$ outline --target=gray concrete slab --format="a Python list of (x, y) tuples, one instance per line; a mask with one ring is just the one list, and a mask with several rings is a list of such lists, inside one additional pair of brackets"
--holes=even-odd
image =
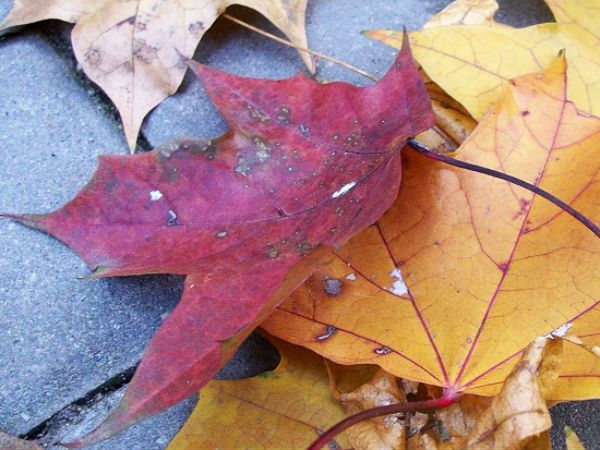
[[(22, 433), (108, 378), (134, 364), (139, 358), (146, 343), (160, 324), (162, 315), (170, 310), (176, 302), (180, 291), (180, 279), (175, 277), (153, 277), (106, 280), (98, 282), (76, 280), (77, 276), (85, 273), (84, 265), (72, 252), (55, 240), (2, 219), (0, 225), (0, 381), (0, 423), (3, 430), (15, 434)], [(105, 105), (89, 95), (84, 86), (78, 84), (71, 70), (55, 52), (42, 35), (34, 31), (27, 31), (16, 36), (5, 37), (0, 42), (0, 156), (0, 212), (48, 212), (69, 200), (91, 176), (96, 167), (96, 155), (126, 151), (119, 123), (104, 112)]]
[[(25, 433), (47, 419), (46, 442), (75, 437), (94, 426), (118, 399), (122, 388), (92, 395), (98, 387), (136, 363), (146, 343), (179, 298), (182, 278), (165, 276), (126, 278), (88, 282), (73, 278), (86, 271), (80, 260), (60, 243), (2, 219), (0, 223), (0, 430), (15, 434)], [(55, 23), (31, 27), (17, 35), (0, 39), (0, 212), (41, 212), (53, 210), (71, 198), (94, 172), (96, 155), (127, 152), (116, 112), (103, 94), (78, 71), (68, 43), (69, 27)], [(358, 32), (371, 28), (417, 28), (448, 1), (380, 0), (310, 0), (307, 24), (310, 47), (345, 60), (376, 75), (383, 74), (395, 56), (394, 50), (364, 37)], [(220, 19), (205, 37), (195, 56), (198, 60), (240, 75), (274, 78), (284, 78), (304, 68), (294, 51)], [(154, 146), (180, 135), (216, 136), (227, 128), (215, 108), (210, 104), (197, 81), (188, 73), (180, 92), (153, 111), (143, 128), (146, 139)], [(193, 399), (135, 427), (107, 443), (92, 447), (97, 450), (161, 450), (186, 418), (194, 403)], [(253, 336), (220, 375), (229, 379), (254, 374), (276, 365), (276, 356), (263, 339)], [(569, 424), (584, 436), (590, 449), (600, 449), (595, 418), (599, 402), (587, 402), (561, 406), (553, 412), (556, 421)], [(504, 0), (500, 20), (520, 26), (551, 19), (542, 1), (523, 2)], [(368, 80), (322, 60), (318, 76), (324, 80), (344, 80), (364, 85)], [(278, 33), (264, 18), (246, 8), (234, 7), (229, 12), (268, 31)], [(11, 0), (0, 0), (0, 18), (8, 10)], [(558, 431), (554, 438), (560, 443)]]

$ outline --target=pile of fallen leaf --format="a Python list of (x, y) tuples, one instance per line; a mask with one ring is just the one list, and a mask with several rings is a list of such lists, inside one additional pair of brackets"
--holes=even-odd
[[(420, 75), (401, 32), (376, 30), (365, 34), (402, 50), (386, 76), (373, 87), (359, 88), (342, 83), (320, 84), (300, 75), (280, 82), (236, 77), (198, 64), (191, 65), (231, 128), (216, 139), (182, 139), (132, 157), (103, 157), (94, 179), (66, 207), (47, 215), (10, 215), (13, 219), (56, 236), (81, 255), (97, 277), (154, 273), (186, 274), (183, 299), (152, 340), (122, 402), (99, 428), (72, 445), (81, 446), (107, 438), (146, 417), (161, 411), (202, 388), (200, 400), (191, 418), (169, 446), (170, 450), (206, 448), (303, 448), (344, 417), (376, 407), (407, 402), (447, 400), (452, 405), (425, 411), (410, 411), (369, 419), (344, 431), (328, 444), (332, 448), (379, 449), (550, 449), (548, 407), (556, 402), (600, 398), (600, 242), (595, 235), (555, 205), (505, 181), (447, 166), (402, 147), (419, 132), (418, 140), (457, 159), (511, 174), (560, 198), (595, 223), (600, 223), (600, 121), (595, 115), (600, 111), (600, 2), (547, 0), (557, 22), (516, 29), (494, 22), (495, 0), (456, 0), (410, 38)], [(103, 87), (121, 111), (128, 140), (132, 145), (145, 113), (178, 87), (201, 33), (230, 2), (212, 2), (203, 10), (181, 11), (166, 1), (144, 9), (137, 2), (117, 3), (105, 0), (69, 10), (50, 3), (18, 2), (3, 27), (54, 17), (78, 23), (73, 32), (75, 53), (89, 76)], [(209, 381), (258, 324), (271, 336), (283, 359), (274, 371), (240, 381)], [(265, 14), (297, 44), (305, 47), (303, 27), (305, 2), (247, 2)], [(114, 56), (103, 46), (115, 32), (133, 54)], [(161, 16), (176, 24), (182, 13), (186, 24), (165, 38), (157, 25)], [(571, 449), (583, 448), (569, 429), (567, 439)], [(153, 93), (142, 100), (134, 94), (138, 89)]]

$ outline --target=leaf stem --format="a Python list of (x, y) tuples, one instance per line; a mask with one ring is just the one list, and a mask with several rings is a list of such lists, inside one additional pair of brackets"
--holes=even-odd
[(341, 60), (331, 57), (319, 52), (303, 47), (298, 46), (289, 41), (262, 30), (239, 19), (227, 13), (223, 13), (222, 16), (235, 23), (255, 32), (275, 41), (300, 51), (305, 52), (322, 59), (330, 61), (341, 66), (377, 82), (379, 79), (373, 75)]
[(589, 229), (598, 237), (600, 237), (600, 228), (588, 218), (578, 211), (558, 198), (537, 186), (510, 175), (491, 169), (483, 167), (443, 155), (437, 153), (413, 139), (407, 141), (408, 146), (428, 158), (438, 161), (460, 168), (480, 173), (509, 182), (532, 192), (546, 199), (573, 217)]
[(376, 417), (404, 412), (426, 410), (441, 408), (449, 406), (455, 403), (461, 398), (461, 394), (455, 392), (447, 391), (439, 398), (431, 400), (399, 403), (377, 407), (365, 410), (346, 418), (327, 430), (316, 439), (308, 448), (308, 450), (319, 450), (337, 435), (353, 425), (366, 420)]

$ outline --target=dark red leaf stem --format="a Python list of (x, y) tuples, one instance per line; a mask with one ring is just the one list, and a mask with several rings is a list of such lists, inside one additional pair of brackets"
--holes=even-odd
[(441, 162), (460, 168), (480, 173), (509, 182), (532, 192), (546, 199), (573, 217), (589, 229), (598, 237), (600, 237), (600, 228), (588, 218), (578, 211), (553, 195), (535, 185), (531, 184), (513, 176), (491, 169), (479, 166), (444, 155), (437, 153), (413, 139), (409, 139), (407, 143), (409, 147), (415, 150), (426, 157)]
[(461, 398), (461, 394), (453, 391), (445, 391), (442, 397), (431, 400), (399, 403), (372, 408), (353, 415), (346, 418), (327, 430), (322, 434), (309, 446), (307, 450), (319, 450), (340, 433), (352, 426), (360, 422), (376, 417), (405, 412), (409, 412), (436, 409), (446, 407), (455, 403)]

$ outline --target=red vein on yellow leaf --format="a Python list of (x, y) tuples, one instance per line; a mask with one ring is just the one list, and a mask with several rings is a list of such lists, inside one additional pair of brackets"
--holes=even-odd
[[(564, 213), (569, 213), (561, 208), (557, 213), (552, 216), (547, 220), (533, 227), (528, 228), (524, 233), (527, 234), (540, 229), (549, 224), (554, 220)], [(586, 183), (584, 187), (575, 195), (571, 201), (572, 204), (576, 202), (587, 190), (597, 183), (597, 181), (591, 181)], [(596, 171), (591, 179), (595, 180), (600, 172), (600, 169)]]
[(577, 335), (581, 338), (585, 338), (590, 337), (600, 336), (600, 332), (595, 332), (593, 333), (583, 334)]
[[(525, 189), (547, 200), (566, 212), (585, 226), (598, 237), (600, 237), (600, 227), (574, 208), (553, 195), (542, 189), (536, 184), (531, 184), (513, 176), (491, 169), (473, 164), (437, 153), (423, 145), (413, 139), (407, 141), (407, 146), (427, 157), (450, 165), (456, 167), (472, 171), (509, 182)], [(536, 183), (541, 179), (541, 175), (537, 179)], [(547, 162), (550, 154), (548, 153)], [(529, 203), (530, 208), (532, 202)], [(537, 198), (534, 195), (533, 199)]]
[[(445, 385), (450, 387), (450, 382), (448, 374), (442, 358), (436, 343), (426, 322), (409, 287), (407, 285), (407, 293), (417, 316), (421, 324), (434, 351), (443, 376)], [(395, 267), (400, 267), (391, 249), (378, 222), (375, 225), (387, 250), (389, 256), (393, 262)]]
[[(472, 386), (476, 381), (488, 375), (505, 364), (512, 359), (519, 355), (523, 353), (524, 348), (520, 350), (509, 356), (497, 363), (491, 366), (480, 374), (473, 378), (468, 382), (464, 384), (457, 388), (457, 389), (462, 391), (467, 389), (471, 389), (488, 386), (487, 384), (475, 386)], [(489, 384), (497, 384), (496, 382)], [(502, 384), (503, 382), (497, 382)]]
[(600, 374), (561, 374), (563, 375), (559, 375), (559, 378), (600, 378)]
[[(476, 381), (487, 375), (508, 362), (508, 361), (521, 354), (524, 350), (524, 348), (497, 363), (492, 366), (480, 374), (464, 384), (460, 386), (459, 390), (471, 389), (486, 386), (488, 385), (472, 386)], [(590, 306), (575, 316), (570, 319), (566, 320), (565, 319), (565, 323), (573, 322), (596, 308), (600, 303), (600, 299)]]
[[(297, 423), (307, 427), (314, 431), (318, 428), (318, 425), (314, 425), (283, 413), (279, 410), (272, 409), (260, 404), (255, 402), (233, 394), (225, 390), (225, 388), (220, 386), (213, 386), (213, 389), (217, 390), (220, 393), (228, 396), (243, 403), (246, 403), (251, 405), (266, 412), (274, 415), (283, 417), (289, 420)], [(226, 383), (229, 381), (219, 381), (219, 383)], [(236, 382), (233, 379), (232, 382)]]
[[(455, 384), (459, 385), (474, 353), (496, 300), (501, 291), (504, 282), (514, 260), (514, 256), (520, 243), (521, 239), (524, 235), (524, 231), (531, 211), (538, 196), (533, 196), (523, 216), (522, 222), (509, 256), (506, 261), (504, 270), (494, 292), (491, 297), (479, 327), (469, 349), (466, 357), (455, 379)], [(563, 100), (561, 111), (553, 135), (552, 140), (546, 155), (546, 159), (543, 164), (539, 175), (533, 184), (536, 188), (542, 180), (554, 147), (563, 116), (566, 104)]]
[(418, 43), (414, 41), (410, 44), (415, 48), (419, 47), (425, 50), (434, 52), (463, 63), (463, 64), (475, 67), (478, 69), (504, 81), (508, 81), (509, 79), (484, 67), (480, 66), (474, 62), (469, 61), (459, 57), (440, 50), (425, 46)]
[[(402, 358), (408, 361), (425, 372), (438, 382), (443, 383), (437, 376), (414, 360), (395, 349), (384, 343), (379, 342), (369, 337), (363, 336), (355, 332), (341, 327), (334, 323), (335, 328), (339, 331), (343, 332), (360, 339), (367, 340), (380, 347), (385, 347)], [(324, 326), (330, 326), (331, 324), (317, 319), (314, 317), (307, 319), (306, 316), (280, 306), (279, 309), (291, 315), (299, 317), (303, 319), (310, 320)], [(330, 355), (329, 358), (335, 360), (334, 355)]]
[(345, 264), (350, 268), (357, 274), (370, 284), (376, 288), (381, 291), (399, 298), (403, 300), (409, 301), (409, 299), (397, 295), (391, 292), (383, 287), (367, 276), (353, 265), (336, 252), (333, 252), (335, 256), (341, 260)]

